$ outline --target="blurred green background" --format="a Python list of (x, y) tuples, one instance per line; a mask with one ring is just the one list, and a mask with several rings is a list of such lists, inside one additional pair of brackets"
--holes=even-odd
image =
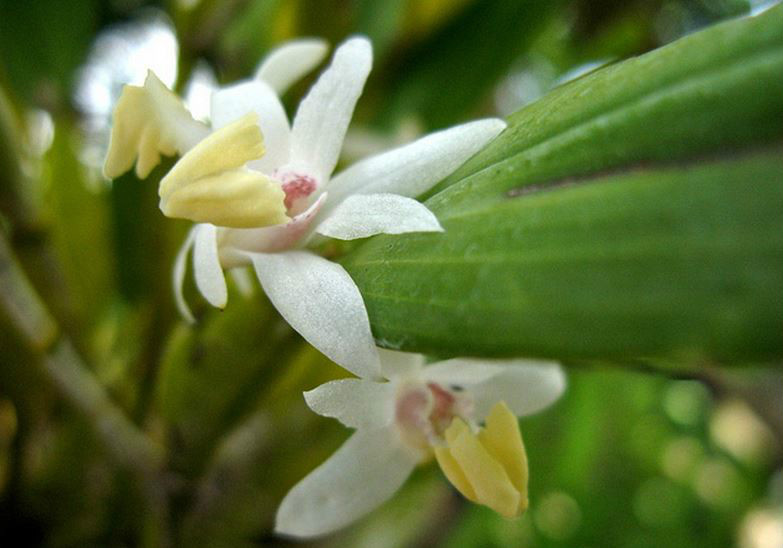
[[(158, 209), (156, 182), (171, 164), (162, 165), (143, 183), (130, 174), (110, 183), (100, 175), (111, 109), (125, 83), (141, 83), (148, 67), (181, 93), (196, 116), (204, 116), (210, 87), (250, 76), (266, 50), (296, 36), (322, 36), (334, 45), (354, 32), (372, 38), (376, 62), (345, 145), (346, 162), (409, 140), (421, 133), (480, 116), (510, 114), (563, 82), (602, 65), (643, 53), (721, 20), (765, 9), (766, 3), (740, 0), (322, 0), (34, 1), (1, 0), (0, 5), (0, 220), (4, 306), (0, 313), (0, 546), (279, 546), (289, 543), (270, 534), (275, 508), (286, 491), (341, 443), (348, 430), (307, 410), (300, 392), (344, 373), (301, 341), (268, 304), (259, 288), (248, 298), (234, 285), (226, 312), (214, 311), (199, 298), (188, 280), (189, 299), (200, 321), (187, 327), (176, 314), (170, 287), (171, 264), (188, 224), (163, 218)], [(665, 546), (783, 548), (783, 376), (761, 367), (727, 371), (704, 363), (692, 374), (686, 364), (593, 363), (571, 368), (567, 396), (546, 412), (522, 421), (531, 467), (531, 509), (520, 521), (508, 521), (461, 500), (433, 466), (422, 467), (391, 502), (344, 532), (315, 544), (327, 546), (418, 547), (646, 547)], [(134, 442), (111, 436), (126, 427), (147, 433), (152, 454), (135, 459)], [(312, 76), (285, 95), (290, 110), (312, 82)], [(16, 309), (7, 305), (32, 288), (38, 296)], [(80, 367), (99, 383), (85, 389)], [(32, 287), (14, 285), (23, 271)]]

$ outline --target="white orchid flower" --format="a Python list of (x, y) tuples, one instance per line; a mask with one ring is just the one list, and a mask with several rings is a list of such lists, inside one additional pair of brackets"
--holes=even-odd
[[(557, 363), (521, 360), (491, 361), (458, 358), (424, 366), (423, 356), (380, 350), (384, 381), (351, 378), (328, 382), (304, 394), (310, 408), (321, 415), (335, 418), (356, 431), (333, 455), (291, 489), (282, 502), (276, 516), (276, 532), (297, 537), (320, 536), (344, 527), (368, 513), (390, 498), (403, 484), (416, 466), (434, 456), (449, 480), (466, 498), (489, 507), (507, 517), (517, 516), (527, 508), (527, 461), (516, 417), (535, 413), (552, 404), (565, 390), (565, 375)], [(487, 421), (484, 428), (477, 424), (482, 420)]]
[(280, 47), (261, 64), (255, 79), (216, 91), (211, 100), (211, 129), (193, 119), (177, 97), (150, 73), (143, 87), (127, 86), (117, 105), (105, 173), (112, 178), (135, 166), (137, 174), (144, 178), (159, 161), (161, 154), (180, 153), (182, 157), (160, 183), (161, 208), (165, 215), (197, 221), (176, 259), (173, 279), (178, 306), (185, 318), (193, 319), (182, 295), (187, 256), (192, 247), (196, 286), (210, 304), (223, 308), (227, 302), (227, 290), (223, 270), (252, 265), (269, 299), (294, 329), (319, 350), (357, 375), (377, 375), (380, 368), (363, 300), (354, 282), (342, 267), (304, 249), (315, 234), (347, 240), (377, 235), (442, 230), (437, 218), (415, 199), (477, 152), (506, 127), (500, 119), (479, 120), (425, 136), (415, 142), (362, 161), (331, 178), (355, 106), (371, 67), (373, 53), (368, 39), (359, 37), (347, 40), (336, 50), (333, 60), (301, 103), (290, 126), (278, 94), (320, 62), (326, 49), (321, 41), (299, 41)]

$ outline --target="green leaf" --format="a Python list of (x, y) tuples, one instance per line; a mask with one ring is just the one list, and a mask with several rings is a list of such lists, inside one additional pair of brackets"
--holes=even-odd
[[(436, 188), (440, 190), (457, 181), (469, 180), (438, 199), (472, 205), (477, 193), (485, 197), (498, 197), (497, 190), (643, 162), (670, 161), (721, 150), (743, 148), (783, 137), (783, 32), (783, 5), (762, 15), (721, 24), (639, 57), (605, 68), (561, 87), (510, 117), (508, 130), (486, 149)], [(458, 197), (465, 192), (472, 194), (470, 201)]]
[(759, 16), (716, 26), (649, 54), (600, 71), (565, 86), (511, 117), (509, 130), (440, 187), (444, 189), (426, 202), (447, 230), (443, 235), (421, 234), (375, 238), (348, 256), (343, 262), (363, 293), (376, 337), (385, 346), (435, 354), (510, 355), (619, 359), (654, 356), (680, 359), (751, 360), (783, 357), (783, 162), (783, 7)]

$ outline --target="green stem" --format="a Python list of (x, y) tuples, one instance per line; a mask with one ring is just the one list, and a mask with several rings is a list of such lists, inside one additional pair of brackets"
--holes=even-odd
[(61, 335), (56, 323), (45, 307), (16, 260), (4, 234), (0, 234), (0, 286), (4, 289), (0, 294), (0, 305), (12, 324), (16, 326), (27, 345), (40, 355), (43, 374), (56, 388), (62, 396), (83, 413), (109, 452), (119, 465), (138, 472), (149, 478), (157, 473), (164, 459), (163, 449), (152, 441), (134, 424), (123, 413), (115, 404), (75, 351), (71, 343)]

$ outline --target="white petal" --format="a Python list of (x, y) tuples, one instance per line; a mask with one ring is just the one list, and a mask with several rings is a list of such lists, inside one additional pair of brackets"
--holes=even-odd
[(212, 94), (220, 88), (217, 78), (214, 71), (209, 64), (202, 60), (198, 60), (186, 85), (183, 98), (185, 106), (192, 114), (194, 119), (208, 123), (210, 119), (210, 106)]
[(412, 197), (418, 196), (451, 173), (493, 139), (506, 127), (506, 123), (499, 119), (485, 119), (468, 123), (430, 134), (412, 143), (357, 163), (334, 177), (329, 184), (330, 202), (338, 203), (350, 194), (392, 193)]
[(424, 365), (424, 356), (420, 354), (401, 352), (378, 348), (383, 376), (388, 379), (396, 377), (403, 377), (417, 374), (421, 370)]
[(265, 151), (263, 157), (248, 164), (248, 167), (270, 174), (276, 168), (288, 161), (290, 146), (290, 130), (287, 116), (278, 96), (272, 88), (264, 82), (254, 81), (239, 84), (219, 90), (212, 94), (211, 103), (211, 117), (213, 129), (219, 129), (237, 120), (249, 112), (256, 112), (259, 116), (259, 124), (263, 135)]
[(469, 389), (474, 401), (476, 417), (481, 418), (486, 416), (494, 404), (502, 399), (518, 417), (535, 413), (554, 403), (564, 392), (566, 385), (565, 375), (559, 364), (551, 362), (539, 362), (523, 360), (507, 361), (503, 371), (475, 385)]
[(322, 61), (328, 50), (327, 41), (313, 38), (289, 41), (274, 49), (264, 58), (256, 73), (256, 79), (264, 81), (272, 87), (278, 95), (283, 95), (291, 85), (313, 69)]
[(496, 360), (486, 360), (467, 358), (457, 358), (433, 363), (425, 367), (422, 375), (427, 379), (439, 384), (450, 385), (455, 385), (463, 387), (471, 387), (476, 384), (484, 381), (504, 371), (502, 363)]
[(184, 298), (183, 291), (184, 280), (186, 272), (187, 259), (189, 251), (193, 245), (196, 234), (198, 231), (199, 225), (192, 227), (180, 248), (176, 256), (173, 271), (173, 287), (176, 305), (180, 313), (188, 323), (195, 323), (195, 319)]
[(372, 65), (372, 51), (370, 43), (366, 38), (351, 38), (337, 49), (330, 67), (323, 73), (300, 104), (293, 122), (290, 164), (296, 169), (303, 169), (320, 181), (326, 181), (336, 165), (344, 137), (356, 104)]
[(326, 214), (326, 218), (315, 228), (317, 233), (339, 239), (348, 240), (368, 237), (379, 233), (398, 234), (413, 232), (441, 232), (443, 229), (434, 214), (422, 204), (411, 198), (392, 194), (351, 195), (330, 212)]
[(305, 401), (313, 411), (323, 416), (335, 418), (348, 427), (363, 429), (374, 429), (381, 428), (390, 424), (394, 416), (394, 389), (391, 383), (385, 382), (378, 382), (362, 379), (340, 379), (323, 384), (312, 390), (304, 392)]
[(275, 529), (277, 533), (298, 537), (313, 537), (328, 534), (349, 524), (369, 513), (391, 497), (402, 485), (409, 476), (418, 461), (418, 456), (402, 445), (395, 434), (394, 425), (383, 429), (357, 431), (327, 460), (291, 489), (282, 502), (277, 512)]
[(346, 271), (339, 265), (309, 252), (301, 251), (290, 251), (273, 254), (259, 253), (249, 254), (261, 284), (269, 299), (288, 323), (310, 343), (329, 358), (349, 371), (362, 378), (379, 378), (380, 365), (364, 303), (357, 287)]
[(206, 300), (215, 307), (224, 308), (227, 301), (227, 288), (225, 279), (218, 255), (217, 234), (217, 228), (210, 224), (200, 224), (195, 237), (194, 253), (193, 257), (195, 278), (197, 287)]

